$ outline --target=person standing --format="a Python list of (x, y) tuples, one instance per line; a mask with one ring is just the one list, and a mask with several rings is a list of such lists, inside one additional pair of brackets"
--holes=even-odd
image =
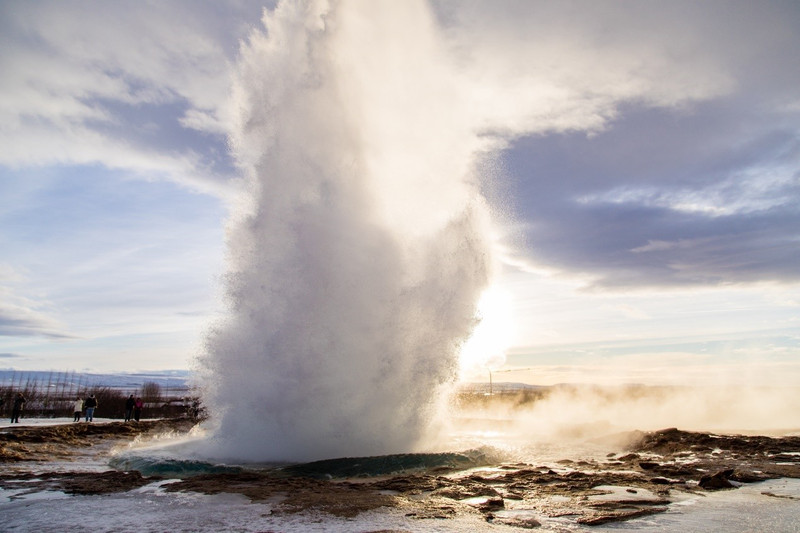
[(85, 418), (86, 422), (90, 422), (93, 421), (93, 415), (95, 410), (98, 405), (97, 399), (96, 399), (94, 394), (92, 394), (85, 400), (84, 405), (86, 409), (86, 413)]
[(83, 400), (78, 396), (74, 402), (73, 413), (74, 411), (74, 418), (73, 422), (79, 422), (81, 417), (81, 413), (83, 408)]
[(134, 409), (136, 402), (132, 393), (126, 401), (125, 408), (125, 420), (126, 422), (131, 420), (132, 413)]
[(24, 395), (20, 391), (15, 398), (14, 403), (12, 408), (11, 423), (19, 423), (19, 418), (26, 402)]
[(141, 398), (136, 398), (134, 406), (134, 417), (137, 422), (140, 421), (140, 418), (143, 407), (143, 402)]

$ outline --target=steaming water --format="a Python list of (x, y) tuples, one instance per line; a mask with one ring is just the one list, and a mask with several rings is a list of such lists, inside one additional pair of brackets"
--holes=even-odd
[(339, 2), (284, 2), (264, 17), (266, 31), (254, 31), (242, 49), (233, 99), (238, 121), (230, 143), (247, 182), (247, 193), (229, 227), (229, 270), (225, 284), (230, 318), (212, 329), (200, 367), (208, 379), (205, 401), (220, 424), (206, 451), (210, 456), (243, 460), (301, 460), (416, 451), (430, 432), (443, 392), (456, 378), (459, 349), (475, 326), (475, 304), (491, 277), (488, 215), (472, 170), (483, 143), (463, 117), (464, 104), (437, 39), (431, 14), (423, 2)]
[(108, 466), (123, 471), (137, 471), (146, 476), (156, 476), (170, 478), (184, 478), (202, 474), (237, 473), (249, 470), (268, 471), (277, 476), (296, 476), (322, 479), (382, 476), (429, 472), (439, 469), (466, 469), (497, 464), (496, 451), (489, 448), (470, 450), (460, 453), (453, 452), (396, 454), (368, 457), (350, 457), (291, 464), (269, 463), (238, 465), (217, 464), (209, 462), (178, 457), (170, 453), (160, 453), (149, 450), (119, 454), (111, 459)]

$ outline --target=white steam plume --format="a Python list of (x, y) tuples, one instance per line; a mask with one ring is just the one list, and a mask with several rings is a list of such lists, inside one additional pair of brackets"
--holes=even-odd
[[(458, 372), (458, 352), (475, 325), (475, 303), (490, 283), (493, 265), (488, 216), (474, 171), (478, 157), (522, 135), (558, 131), (600, 131), (614, 118), (621, 102), (668, 108), (731, 91), (731, 81), (726, 68), (711, 68), (713, 54), (696, 52), (696, 28), (683, 32), (685, 7), (661, 10), (549, 5), (535, 2), (505, 2), (500, 10), (493, 3), (437, 1), (438, 21), (422, 0), (283, 2), (263, 17), (267, 32), (256, 30), (242, 49), (232, 103), (236, 118), (230, 145), (249, 184), (248, 195), (231, 222), (229, 234), (228, 320), (214, 329), (201, 362), (210, 382), (205, 399), (221, 426), (216, 433), (217, 453), (252, 459), (299, 459), (412, 450), (421, 443), (442, 389)], [(662, 25), (683, 35), (678, 41)]]
[(248, 200), (229, 227), (228, 320), (213, 329), (201, 364), (210, 381), (205, 399), (219, 424), (209, 454), (248, 460), (297, 460), (410, 451), (418, 448), (436, 412), (441, 392), (457, 375), (459, 349), (474, 327), (476, 301), (489, 282), (491, 261), (486, 210), (471, 171), (482, 143), (462, 117), (463, 101), (441, 55), (432, 18), (424, 2), (347, 2), (330, 7), (326, 1), (282, 3), (264, 17), (266, 32), (255, 31), (242, 51), (233, 101), (239, 114), (231, 145), (249, 183)]

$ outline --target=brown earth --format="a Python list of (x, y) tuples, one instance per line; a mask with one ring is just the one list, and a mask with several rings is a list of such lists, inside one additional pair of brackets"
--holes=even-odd
[[(672, 492), (694, 492), (730, 488), (736, 485), (780, 477), (800, 477), (800, 437), (723, 436), (669, 429), (650, 433), (633, 432), (625, 435), (628, 444), (623, 452), (609, 454), (604, 460), (574, 461), (564, 460), (552, 466), (521, 463), (495, 465), (491, 468), (421, 474), (340, 480), (322, 480), (261, 470), (198, 475), (164, 485), (167, 491), (191, 491), (209, 494), (239, 493), (254, 501), (270, 502), (274, 514), (287, 514), (311, 509), (350, 518), (364, 511), (388, 506), (403, 510), (408, 517), (421, 520), (446, 519), (467, 513), (481, 514), (488, 522), (526, 529), (538, 527), (536, 519), (505, 516), (503, 510), (527, 510), (544, 517), (570, 516), (577, 523), (593, 525), (666, 511)], [(142, 423), (81, 424), (16, 429), (0, 434), (0, 461), (39, 461), (57, 451), (59, 458), (75, 457), (83, 449), (105, 442), (123, 442), (137, 435), (170, 430), (187, 431), (192, 423), (184, 419)], [(126, 491), (159, 480), (133, 472), (108, 471), (99, 473), (67, 472), (0, 474), (0, 487), (34, 490), (60, 490), (73, 494), (97, 494)], [(612, 497), (602, 497), (613, 492), (600, 486), (621, 486)]]
[(189, 419), (179, 418), (131, 422), (89, 423), (82, 422), (47, 426), (12, 426), (0, 431), (0, 463), (31, 461), (71, 460), (80, 455), (88, 448), (102, 444), (127, 441), (139, 435), (154, 434), (169, 432), (187, 432), (195, 423)]

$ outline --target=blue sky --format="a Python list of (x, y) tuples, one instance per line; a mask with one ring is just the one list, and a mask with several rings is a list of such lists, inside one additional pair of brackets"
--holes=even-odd
[[(800, 379), (800, 51), (800, 7), (794, 2), (447, 2), (430, 4), (458, 77), (475, 95), (470, 113), (497, 145), (486, 165), (486, 193), (498, 216), (498, 250), (504, 266), (497, 286), (513, 327), (494, 330), (507, 354), (489, 365), (510, 380), (551, 382), (599, 379), (652, 382), (702, 380), (709, 376), (795, 383)], [(224, 226), (241, 181), (226, 140), (232, 127), (230, 90), (240, 42), (261, 25), (261, 2), (148, 3), (1, 2), (0, 10), (0, 258), (0, 366), (23, 369), (130, 370), (185, 368), (202, 345), (204, 330), (225, 311), (217, 295), (225, 261)]]

